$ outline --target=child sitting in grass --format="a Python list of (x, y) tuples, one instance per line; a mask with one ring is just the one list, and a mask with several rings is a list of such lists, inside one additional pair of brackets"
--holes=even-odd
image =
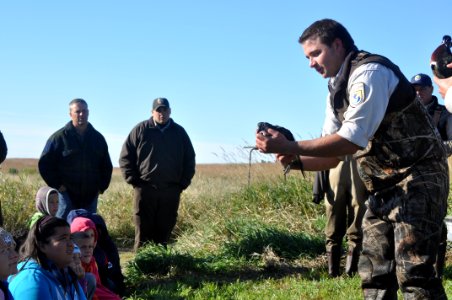
[(0, 300), (8, 300), (13, 298), (8, 288), (7, 278), (11, 275), (17, 273), (18, 254), (15, 249), (16, 245), (12, 236), (9, 232), (0, 227)]
[(96, 213), (91, 213), (83, 209), (78, 209), (68, 212), (67, 220), (70, 225), (74, 219), (78, 217), (84, 217), (89, 219), (95, 223), (97, 235), (98, 235), (96, 245), (94, 251), (94, 256), (96, 260), (99, 274), (102, 284), (115, 293), (123, 296), (125, 292), (124, 276), (122, 274), (118, 249), (109, 234), (106, 223), (102, 216)]
[(96, 287), (93, 299), (105, 300), (120, 300), (120, 297), (103, 285), (100, 279), (97, 266), (96, 261), (93, 255), (97, 240), (97, 233), (95, 223), (88, 218), (80, 217), (76, 217), (71, 224), (71, 231), (73, 239), (80, 249), (82, 265), (85, 271), (93, 274), (96, 279)]
[(81, 253), (80, 249), (76, 243), (74, 243), (73, 260), (69, 266), (74, 272), (77, 277), (80, 284), (88, 300), (92, 300), (93, 298), (96, 286), (96, 280), (95, 276), (91, 273), (85, 271), (82, 265), (81, 257)]
[(32, 217), (30, 223), (29, 228), (41, 217), (45, 215), (55, 216), (58, 210), (59, 202), (59, 194), (57, 190), (49, 187), (45, 186), (39, 189), (37, 193), (35, 198), (36, 204), (35, 204), (37, 211)]

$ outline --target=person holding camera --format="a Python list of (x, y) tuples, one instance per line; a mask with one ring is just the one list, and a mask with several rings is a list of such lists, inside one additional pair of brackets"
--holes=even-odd
[(330, 78), (326, 119), (335, 124), (337, 129), (333, 134), (311, 140), (289, 141), (276, 131), (269, 129), (266, 135), (256, 134), (256, 147), (263, 153), (276, 153), (277, 159), (284, 165), (314, 171), (334, 168), (347, 155), (354, 155), (358, 164), (360, 176), (370, 194), (362, 224), (363, 242), (358, 267), (365, 299), (397, 299), (397, 290), (400, 288), (405, 299), (447, 299), (441, 280), (435, 276), (434, 264), (441, 236), (442, 223), (446, 214), (449, 180), (446, 152), (437, 131), (410, 83), (397, 66), (385, 57), (359, 50), (345, 27), (330, 18), (313, 22), (298, 39), (311, 66), (324, 78)]
[[(439, 92), (444, 99), (445, 105), (448, 111), (452, 113), (452, 77), (444, 78), (441, 79), (435, 76), (434, 77), (434, 82), (438, 85), (439, 91)], [(447, 65), (448, 68), (452, 68), (452, 62)]]

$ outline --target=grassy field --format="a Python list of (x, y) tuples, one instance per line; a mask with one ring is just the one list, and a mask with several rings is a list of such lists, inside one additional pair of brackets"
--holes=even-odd
[[(132, 206), (133, 190), (122, 179), (119, 172), (115, 170), (110, 188), (99, 199), (99, 213), (105, 218), (110, 231), (121, 251), (121, 261), (127, 282), (129, 299), (362, 299), (359, 278), (342, 276), (333, 280), (327, 277), (323, 229), (325, 224), (324, 207), (311, 202), (312, 173), (304, 180), (299, 172), (291, 172), (285, 181), (280, 165), (269, 163), (249, 165), (240, 164), (214, 165), (198, 165), (192, 185), (183, 193), (178, 222), (174, 231), (174, 242), (166, 249), (151, 244), (135, 255), (130, 251), (133, 241)], [(36, 160), (7, 160), (0, 168), (0, 196), (7, 229), (19, 233), (25, 228), (27, 221), (34, 211), (34, 194), (43, 183), (36, 170)], [(449, 252), (444, 283), (448, 294), (452, 296), (452, 261)]]

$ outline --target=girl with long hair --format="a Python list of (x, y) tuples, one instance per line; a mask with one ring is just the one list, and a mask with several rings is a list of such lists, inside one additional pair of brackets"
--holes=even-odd
[(73, 255), (74, 245), (71, 239), (70, 225), (64, 220), (53, 216), (43, 216), (33, 225), (24, 243), (20, 249), (21, 262), (18, 265), (19, 273), (13, 277), (9, 285), (9, 289), (15, 299), (39, 300), (44, 299), (64, 299), (87, 300), (81, 287), (78, 282), (77, 277), (69, 267), (73, 259)]

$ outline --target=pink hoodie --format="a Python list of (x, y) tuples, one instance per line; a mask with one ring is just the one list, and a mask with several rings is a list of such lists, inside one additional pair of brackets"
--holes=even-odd
[(75, 217), (70, 225), (71, 233), (79, 232), (83, 232), (86, 231), (90, 229), (93, 229), (95, 240), (96, 243), (98, 239), (98, 234), (96, 228), (96, 226), (94, 222), (88, 218), (82, 217)]
[[(100, 277), (98, 272), (98, 268), (94, 256), (93, 256), (88, 264), (82, 262), (82, 266), (83, 266), (86, 272), (90, 272), (95, 276), (96, 280), (96, 287), (93, 300), (120, 300), (120, 297), (114, 293), (101, 283)], [(92, 220), (84, 217), (75, 217), (71, 224), (71, 233), (79, 232), (83, 232), (93, 228), (96, 243), (98, 236), (95, 224)]]

